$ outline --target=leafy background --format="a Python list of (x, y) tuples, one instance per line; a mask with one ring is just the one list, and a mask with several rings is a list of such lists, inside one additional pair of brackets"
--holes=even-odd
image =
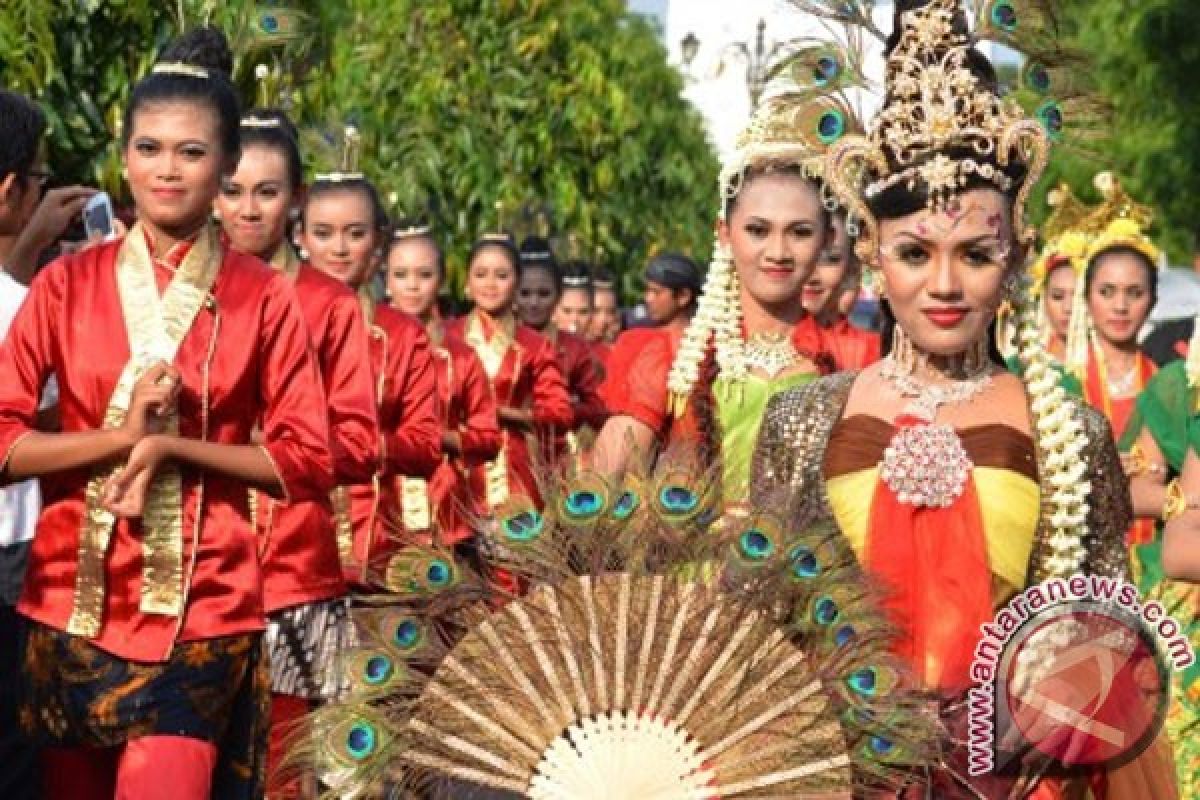
[[(503, 203), (503, 224), (527, 233), (544, 218), (562, 250), (573, 233), (581, 256), (599, 258), (632, 282), (650, 252), (676, 248), (707, 257), (715, 208), (716, 165), (697, 114), (680, 96), (681, 78), (667, 63), (665, 50), (645, 22), (625, 10), (622, 0), (346, 0), (281, 4), (209, 0), (5, 0), (0, 11), (0, 70), (6, 85), (37, 95), (53, 119), (50, 162), (62, 179), (94, 181), (119, 194), (119, 160), (112, 136), (131, 82), (150, 66), (155, 52), (183, 26), (211, 20), (231, 34), (239, 57), (237, 79), (253, 95), (255, 65), (271, 64), (291, 80), (293, 113), (324, 147), (309, 147), (310, 161), (327, 160), (345, 121), (354, 121), (364, 134), (363, 167), (386, 195), (395, 194), (394, 212), (429, 215), (447, 242), (454, 281), (460, 281), (463, 255), (476, 234), (497, 226), (496, 202)], [(1093, 74), (1116, 110), (1111, 137), (1097, 161), (1060, 149), (1045, 180), (1047, 186), (1065, 179), (1082, 195), (1095, 199), (1090, 177), (1100, 169), (1116, 169), (1136, 198), (1159, 209), (1157, 234), (1176, 264), (1191, 263), (1200, 226), (1200, 5), (1188, 0), (1057, 0), (1069, 26), (1065, 36), (1095, 58)], [(302, 23), (271, 34), (260, 23), (266, 13), (286, 20), (289, 10), (307, 14)], [(1045, 212), (1039, 192), (1034, 219)]]
[(317, 169), (334, 159), (347, 121), (359, 127), (363, 144), (360, 166), (392, 202), (392, 213), (429, 217), (447, 245), (453, 283), (461, 281), (464, 254), (477, 235), (501, 225), (523, 235), (545, 227), (563, 254), (593, 259), (619, 272), (630, 289), (648, 256), (661, 249), (679, 249), (707, 257), (715, 209), (717, 165), (698, 114), (681, 97), (682, 82), (652, 28), (617, 0), (346, 0), (338, 3), (154, 2), (147, 0), (6, 0), (0, 12), (0, 70), (7, 85), (36, 95), (51, 116), (50, 164), (61, 179), (98, 183), (117, 196), (122, 193), (119, 154), (113, 138), (132, 81), (149, 69), (156, 53), (179, 29), (207, 20), (219, 25), (232, 37), (238, 59), (234, 76), (250, 98), (256, 94), (255, 68), (262, 63), (274, 69), (270, 85), (292, 84), (284, 94), (298, 123), (317, 135), (306, 136), (309, 165)]

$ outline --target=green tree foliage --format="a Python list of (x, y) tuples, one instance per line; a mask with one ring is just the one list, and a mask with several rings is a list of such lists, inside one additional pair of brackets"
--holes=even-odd
[[(406, 214), (427, 214), (453, 243), (451, 264), (461, 268), (463, 251), (479, 233), (503, 226), (528, 230), (531, 221), (517, 212), (531, 205), (548, 208), (552, 231), (561, 243), (570, 231), (590, 250), (599, 246), (614, 267), (636, 272), (653, 248), (681, 248), (706, 255), (714, 216), (716, 166), (697, 114), (680, 97), (682, 84), (653, 31), (639, 18), (628, 14), (620, 0), (351, 0), (332, 46), (330, 80), (310, 84), (312, 107), (334, 110), (358, 124), (364, 135), (364, 168)], [(504, 206), (498, 221), (495, 203)]]
[(151, 67), (159, 50), (180, 30), (198, 23), (215, 23), (227, 32), (239, 57), (234, 73), (243, 87), (253, 90), (253, 67), (270, 46), (288, 41), (301, 61), (314, 50), (307, 42), (318, 39), (314, 31), (304, 31), (308, 36), (299, 42), (267, 35), (257, 27), (270, 7), (248, 2), (218, 2), (214, 0), (66, 0), (57, 3), (43, 0), (6, 0), (0, 11), (0, 72), (6, 86), (36, 96), (49, 117), (49, 162), (60, 179), (99, 185), (118, 198), (122, 192), (118, 138), (122, 115), (133, 83)]
[(238, 82), (251, 94), (255, 67), (267, 63), (299, 79), (287, 100), (301, 125), (319, 131), (329, 146), (308, 153), (313, 166), (327, 166), (345, 123), (356, 124), (363, 139), (361, 168), (394, 200), (392, 211), (429, 217), (448, 244), (453, 279), (460, 281), (464, 254), (474, 237), (501, 224), (525, 234), (534, 227), (530, 209), (543, 210), (558, 243), (573, 233), (589, 256), (599, 249), (608, 265), (623, 273), (638, 273), (649, 252), (672, 247), (707, 256), (715, 210), (716, 165), (699, 116), (681, 97), (682, 79), (670, 66), (656, 34), (620, 0), (353, 0), (286, 4), (309, 15), (303, 36), (286, 40), (268, 37), (256, 26), (263, 13), (282, 10), (274, 4), (246, 2), (118, 0), (7, 0), (0, 10), (0, 71), (8, 85), (36, 94), (52, 117), (51, 163), (62, 177), (100, 183), (111, 190), (120, 187), (118, 152), (112, 141), (131, 83), (148, 68), (159, 48), (184, 25), (208, 20), (222, 26), (236, 43)]
[(1094, 60), (1094, 76), (1115, 110), (1111, 136), (1100, 159), (1088, 160), (1063, 150), (1055, 156), (1047, 181), (1065, 180), (1085, 196), (1096, 199), (1090, 177), (1099, 170), (1110, 169), (1121, 176), (1130, 192), (1139, 200), (1158, 209), (1156, 237), (1167, 248), (1173, 264), (1190, 264), (1200, 231), (1200, 99), (1200, 4), (1192, 0), (1072, 0), (1060, 4), (1071, 24), (1071, 40)]

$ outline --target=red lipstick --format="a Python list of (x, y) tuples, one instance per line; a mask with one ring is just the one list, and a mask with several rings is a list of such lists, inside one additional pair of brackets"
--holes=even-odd
[(958, 308), (933, 308), (922, 311), (933, 323), (939, 327), (948, 329), (956, 327), (964, 320), (968, 313), (968, 309)]

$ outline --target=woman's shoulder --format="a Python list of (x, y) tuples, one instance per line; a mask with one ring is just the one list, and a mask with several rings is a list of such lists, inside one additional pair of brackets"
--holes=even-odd
[(427, 338), (423, 325), (416, 318), (411, 315), (385, 304), (376, 304), (374, 310), (374, 323), (392, 336), (419, 339)]
[(290, 298), (294, 297), (295, 293), (291, 280), (256, 256), (228, 248), (223, 253), (222, 267), (213, 285), (212, 293), (227, 298), (236, 297), (242, 300), (257, 296), (280, 294)]
[(514, 339), (521, 348), (530, 353), (539, 354), (552, 359), (554, 358), (555, 350), (554, 346), (549, 338), (523, 323), (518, 323), (514, 329)]
[(814, 415), (820, 415), (836, 410), (839, 414), (844, 407), (850, 391), (860, 372), (840, 372), (820, 377), (815, 380), (781, 391), (771, 398), (767, 411), (768, 418), (804, 418)]
[(1169, 363), (1157, 369), (1148, 381), (1144, 391), (1149, 391), (1167, 389), (1178, 390), (1183, 389), (1192, 390), (1191, 383), (1188, 373), (1186, 360), (1181, 359)]

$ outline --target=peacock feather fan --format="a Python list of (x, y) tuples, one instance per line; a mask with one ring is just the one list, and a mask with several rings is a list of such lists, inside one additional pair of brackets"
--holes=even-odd
[(331, 797), (367, 797), (389, 788), (403, 794), (438, 780), (460, 781), (537, 798), (852, 798), (866, 789), (901, 785), (912, 771), (934, 761), (940, 733), (935, 713), (889, 652), (892, 633), (878, 595), (838, 531), (807, 523), (806, 502), (764, 493), (756, 506), (715, 507), (719, 472), (674, 450), (654, 474), (633, 474), (618, 486), (584, 469), (542, 481), (544, 510), (518, 497), (499, 510), (487, 535), (501, 543), (487, 551), (521, 578), (527, 591), (501, 605), (468, 590), (469, 578), (434, 586), (420, 577), (445, 553), (423, 547), (409, 547), (392, 557), (393, 585), (406, 588), (404, 595), (380, 595), (354, 613), (359, 644), (344, 657), (349, 689), (343, 698), (314, 712), (294, 738), (289, 764), (318, 772)]

